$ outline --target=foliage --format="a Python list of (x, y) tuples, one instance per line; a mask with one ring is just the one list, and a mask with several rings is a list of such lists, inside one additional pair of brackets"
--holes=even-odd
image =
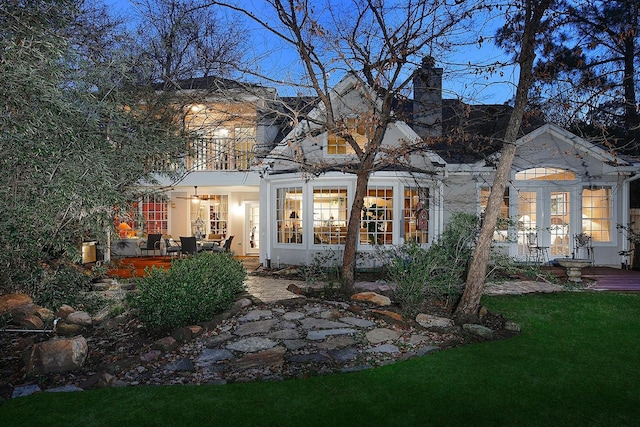
[(426, 295), (446, 298), (450, 300), (456, 300), (460, 294), (475, 241), (479, 224), (479, 219), (476, 215), (464, 213), (454, 213), (439, 239), (428, 248), (424, 248), (418, 243), (411, 241), (390, 250), (381, 250), (385, 258), (389, 277), (396, 284), (395, 299), (405, 313), (410, 315), (414, 314), (423, 302)]
[(91, 277), (86, 271), (79, 267), (68, 263), (60, 263), (55, 266), (45, 269), (42, 278), (36, 282), (32, 283), (29, 293), (33, 298), (35, 303), (55, 311), (63, 304), (67, 304), (77, 309), (82, 309), (90, 302), (86, 293), (90, 290)]
[(124, 39), (113, 36), (115, 24), (106, 20), (100, 10), (79, 9), (86, 3), (62, 0), (37, 2), (3, 2), (0, 6), (0, 91), (2, 95), (0, 121), (0, 209), (3, 214), (3, 227), (0, 239), (0, 283), (7, 288), (38, 289), (43, 266), (60, 258), (79, 262), (81, 243), (86, 237), (106, 241), (105, 233), (113, 224), (114, 206), (124, 209), (137, 198), (139, 182), (153, 182), (153, 171), (170, 172), (165, 166), (184, 150), (184, 143), (167, 118), (174, 113), (150, 92), (139, 90), (136, 58), (130, 55)]
[(327, 250), (316, 253), (313, 258), (311, 264), (301, 266), (302, 272), (307, 283), (313, 283), (324, 282), (331, 283), (335, 280), (339, 279), (339, 273), (340, 273), (337, 254), (333, 248), (327, 248)]
[(204, 252), (185, 258), (174, 260), (170, 268), (166, 270), (155, 268), (148, 270), (146, 276), (138, 280), (138, 291), (129, 298), (130, 305), (138, 309), (141, 320), (153, 328), (169, 329), (208, 320), (214, 315), (231, 307), (237, 296), (244, 288), (243, 281), (247, 277), (243, 264), (226, 253), (216, 253)]

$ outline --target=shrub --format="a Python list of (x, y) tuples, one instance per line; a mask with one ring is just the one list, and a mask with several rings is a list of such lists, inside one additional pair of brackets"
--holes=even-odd
[(208, 320), (215, 314), (231, 307), (236, 297), (244, 288), (243, 282), (246, 277), (246, 272), (243, 265), (229, 254), (204, 252), (191, 257), (174, 260), (168, 270), (153, 268), (147, 271), (147, 276), (138, 280), (138, 291), (129, 298), (129, 304), (138, 309), (141, 320), (150, 327), (168, 329)]
[(43, 270), (43, 274), (41, 279), (30, 286), (28, 292), (33, 298), (35, 303), (55, 311), (63, 304), (67, 304), (77, 308), (84, 304), (87, 300), (87, 293), (90, 289), (91, 276), (85, 270), (78, 266), (70, 263), (59, 263), (54, 266), (48, 266)]
[(395, 284), (394, 298), (401, 308), (404, 314), (413, 315), (423, 303), (426, 295), (453, 300), (457, 300), (461, 292), (477, 234), (479, 219), (476, 215), (456, 212), (446, 226), (441, 236), (427, 250), (414, 242), (408, 242), (391, 250), (382, 252), (386, 259), (387, 268), (389, 277)]

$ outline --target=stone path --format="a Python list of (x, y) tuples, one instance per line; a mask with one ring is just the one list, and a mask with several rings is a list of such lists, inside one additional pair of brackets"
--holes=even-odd
[(168, 353), (159, 345), (140, 356), (140, 360), (126, 372), (117, 374), (119, 385), (157, 384), (214, 384), (263, 380), (272, 380), (365, 369), (437, 350), (447, 341), (452, 339), (451, 334), (393, 323), (382, 309), (364, 308), (343, 302), (311, 301), (292, 294), (286, 303), (274, 303), (267, 305), (250, 305), (233, 317), (223, 321), (214, 329)]
[[(237, 314), (223, 321), (215, 328), (169, 352), (160, 345), (139, 357), (144, 363), (134, 364), (129, 371), (118, 375), (117, 382), (123, 385), (152, 384), (199, 384), (271, 380), (364, 369), (423, 354), (460, 342), (460, 335), (442, 328), (424, 328), (417, 324), (399, 323), (394, 320), (394, 314), (372, 305), (307, 299), (287, 290), (293, 285), (303, 290), (308, 285), (301, 281), (250, 275), (247, 282), (248, 292), (254, 300), (265, 304), (253, 305), (248, 298), (240, 304), (247, 305)], [(486, 293), (494, 295), (536, 292), (552, 292), (560, 290), (559, 286), (534, 282), (488, 284)], [(390, 290), (385, 284), (362, 282), (355, 285), (360, 290), (383, 292)]]

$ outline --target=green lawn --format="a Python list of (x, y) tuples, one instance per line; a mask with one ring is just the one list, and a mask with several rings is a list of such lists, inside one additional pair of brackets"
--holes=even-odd
[(590, 293), (559, 294), (486, 298), (484, 303), (494, 311), (500, 312), (522, 324), (522, 335), (508, 340), (478, 344), (431, 354), (422, 358), (362, 372), (279, 382), (209, 386), (138, 387), (96, 390), (78, 393), (45, 393), (12, 400), (0, 407), (0, 426), (64, 425), (83, 426), (193, 425), (266, 426), (450, 426), (524, 426), (611, 426), (640, 425), (640, 294)]

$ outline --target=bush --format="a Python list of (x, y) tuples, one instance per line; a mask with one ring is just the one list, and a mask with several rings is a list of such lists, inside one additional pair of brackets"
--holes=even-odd
[(427, 249), (414, 242), (408, 242), (389, 251), (384, 251), (389, 277), (396, 285), (394, 297), (405, 315), (413, 315), (419, 309), (427, 295), (446, 299), (450, 301), (458, 299), (462, 290), (468, 265), (476, 239), (479, 223), (479, 219), (476, 215), (456, 212), (446, 226), (440, 238)]
[(55, 266), (47, 266), (43, 271), (42, 278), (38, 281), (29, 286), (28, 292), (32, 297), (35, 303), (55, 311), (63, 304), (67, 304), (78, 309), (87, 301), (87, 293), (90, 289), (91, 276), (85, 270), (78, 266), (70, 263), (60, 263)]
[(138, 280), (138, 291), (130, 297), (129, 302), (133, 307), (138, 309), (141, 320), (149, 326), (166, 330), (208, 320), (214, 315), (231, 307), (237, 295), (245, 289), (243, 283), (246, 277), (246, 272), (243, 265), (229, 254), (205, 252), (194, 256), (175, 260), (168, 270), (153, 268), (147, 271), (147, 276)]

